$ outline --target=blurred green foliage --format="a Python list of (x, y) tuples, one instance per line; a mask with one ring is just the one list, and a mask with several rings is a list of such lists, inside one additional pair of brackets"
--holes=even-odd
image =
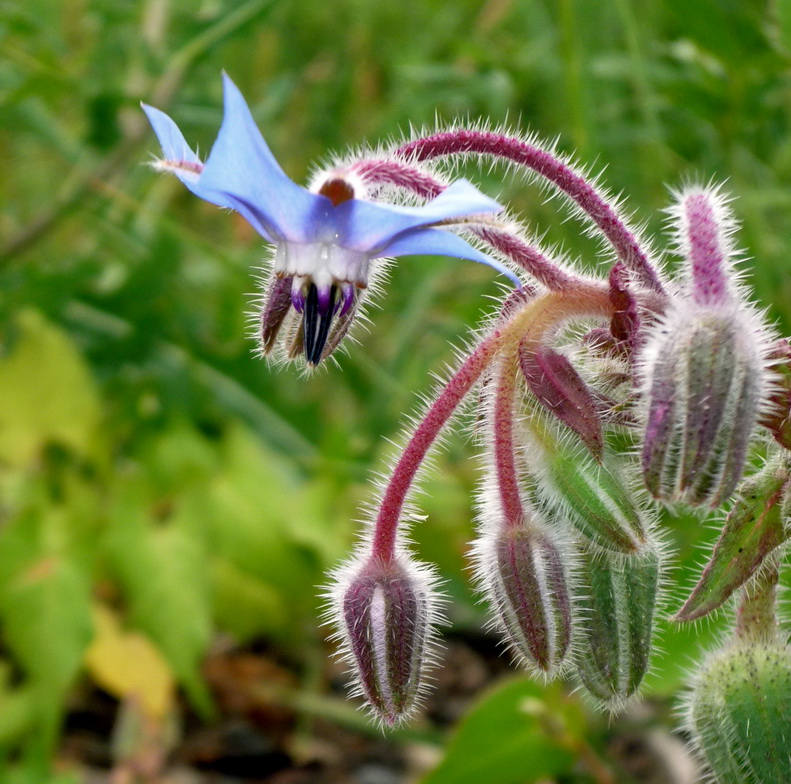
[[(292, 177), (305, 177), (312, 160), (366, 141), (372, 144), (418, 126), (459, 118), (527, 126), (606, 173), (605, 181), (653, 231), (661, 232), (667, 187), (692, 178), (727, 180), (744, 225), (739, 237), (751, 260), (744, 267), (760, 301), (787, 335), (791, 330), (791, 7), (789, 0), (638, 0), (336, 1), (195, 0), (5, 0), (0, 3), (0, 254), (0, 761), (20, 758), (15, 781), (42, 781), (55, 748), (69, 693), (83, 680), (96, 606), (109, 606), (157, 647), (196, 710), (208, 718), (214, 710), (200, 664), (219, 633), (242, 642), (263, 637), (287, 652), (307, 672), (302, 689), (324, 693), (321, 681), (310, 674), (327, 654), (319, 627), (315, 585), (351, 545), (368, 477), (392, 451), (384, 439), (395, 435), (439, 369), (498, 292), (488, 269), (447, 260), (408, 258), (399, 263), (368, 331), (338, 364), (308, 376), (292, 370), (276, 371), (253, 357), (247, 316), (263, 246), (242, 221), (192, 197), (176, 180), (157, 176), (144, 164), (158, 148), (137, 105), (141, 99), (169, 112), (203, 152), (210, 147), (221, 119), (221, 69), (227, 69), (244, 93), (274, 152)], [(482, 623), (464, 573), (476, 468), (464, 439), (455, 435), (440, 456), (416, 538), (424, 557), (439, 563), (453, 598), (452, 621), (462, 629)], [(593, 266), (597, 246), (535, 189), (488, 171), (474, 176), (582, 262)], [(658, 662), (653, 692), (666, 698), (678, 690), (682, 667), (700, 644), (691, 630), (674, 630), (665, 638), (669, 654)], [(484, 704), (479, 709), (492, 736), (533, 757), (542, 732)], [(688, 584), (701, 537), (699, 520), (672, 524)], [(474, 714), (450, 748), (443, 770), (464, 769)], [(570, 744), (548, 755), (538, 775), (562, 773)], [(521, 681), (522, 699), (561, 699)], [(584, 721), (575, 719), (565, 731), (585, 735)], [(462, 781), (438, 770), (428, 781)]]

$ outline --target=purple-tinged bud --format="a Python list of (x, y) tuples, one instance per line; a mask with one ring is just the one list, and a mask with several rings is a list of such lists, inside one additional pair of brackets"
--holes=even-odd
[(599, 403), (580, 375), (565, 356), (547, 347), (522, 344), (519, 349), (519, 360), (521, 369), (528, 386), (544, 408), (573, 430), (596, 458), (601, 459), (603, 447), (603, 435)]
[(418, 705), (424, 671), (432, 660), (431, 646), (437, 601), (434, 588), (435, 579), (428, 568), (401, 557), (388, 561), (373, 556), (364, 561), (356, 561), (336, 574), (336, 585), (328, 592), (332, 603), (327, 614), (338, 629), (338, 636), (342, 641), (342, 653), (352, 666), (356, 675), (359, 692), (366, 698), (373, 712), (388, 726), (392, 726), (409, 716)]
[(612, 268), (609, 275), (610, 299), (613, 306), (613, 315), (611, 319), (610, 330), (616, 340), (630, 349), (634, 349), (640, 324), (637, 301), (629, 287), (630, 280), (627, 270), (623, 262), (618, 262)]
[(773, 368), (776, 380), (775, 387), (769, 398), (769, 404), (761, 419), (761, 424), (768, 428), (777, 442), (787, 450), (791, 450), (791, 342), (787, 339), (780, 339), (773, 345), (769, 354), (769, 361)]
[(475, 544), (476, 570), (479, 584), (490, 602), (495, 615), (495, 621), (518, 658), (531, 670), (547, 678), (552, 678), (561, 672), (569, 654), (573, 627), (573, 606), (570, 582), (570, 553), (560, 540), (533, 514), (519, 525), (496, 527), (484, 526), (484, 531)]
[(652, 646), (653, 626), (659, 588), (660, 555), (653, 547), (647, 547), (638, 555), (619, 557), (587, 551), (583, 553), (579, 590), (579, 628), (576, 666), (581, 682), (591, 694), (612, 709), (618, 709), (624, 700), (635, 694), (648, 668)]
[(658, 499), (683, 502), (693, 506), (708, 504), (715, 508), (731, 496), (743, 472), (749, 444), (755, 428), (767, 385), (762, 339), (750, 317), (735, 307), (716, 309), (688, 304), (671, 311), (646, 348), (644, 369), (647, 404), (642, 455), (643, 477), (648, 490)]
[(787, 541), (791, 527), (791, 510), (788, 506), (791, 495), (791, 459), (783, 453), (770, 460), (760, 472), (741, 481), (736, 501), (728, 515), (721, 535), (699, 581), (675, 619), (681, 621), (692, 621), (705, 616), (719, 607), (752, 576), (770, 554)]

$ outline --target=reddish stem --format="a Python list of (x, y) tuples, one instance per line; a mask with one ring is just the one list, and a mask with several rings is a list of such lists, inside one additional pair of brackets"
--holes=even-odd
[(506, 526), (513, 528), (521, 524), (524, 514), (516, 469), (513, 438), (513, 413), (516, 378), (515, 357), (510, 354), (502, 358), (495, 394), (492, 425), (493, 431), (493, 454), (503, 516)]
[(394, 556), (397, 529), (403, 504), (417, 472), (432, 444), (459, 404), (494, 357), (501, 343), (501, 329), (495, 329), (464, 362), (429, 409), (410, 439), (394, 470), (383, 497), (376, 522), (371, 554), (387, 562)]
[[(469, 229), (490, 246), (498, 250), (552, 291), (572, 288), (580, 282), (580, 278), (566, 272), (543, 254), (539, 250), (511, 232), (491, 226), (480, 228), (471, 225)], [(362, 160), (349, 168), (366, 183), (375, 184), (384, 183), (405, 189), (423, 198), (434, 198), (447, 187), (432, 176), (408, 164), (387, 159)]]
[(644, 285), (660, 293), (665, 291), (656, 270), (634, 235), (606, 199), (593, 185), (570, 166), (546, 150), (520, 139), (492, 132), (469, 130), (456, 130), (435, 134), (409, 142), (396, 150), (396, 154), (419, 161), (455, 154), (481, 154), (509, 160), (534, 171), (545, 178), (573, 200), (591, 219), (613, 246), (618, 256), (635, 274)]
[(492, 360), (501, 353), (513, 352), (520, 341), (529, 333), (531, 339), (538, 341), (565, 319), (575, 316), (610, 315), (611, 307), (606, 287), (591, 284), (567, 293), (548, 293), (538, 299), (527, 303), (503, 324), (499, 325), (480, 343), (443, 388), (413, 433), (395, 467), (385, 490), (375, 523), (371, 555), (386, 562), (393, 559), (402, 508), (413, 481), (428, 451), (455, 410)]

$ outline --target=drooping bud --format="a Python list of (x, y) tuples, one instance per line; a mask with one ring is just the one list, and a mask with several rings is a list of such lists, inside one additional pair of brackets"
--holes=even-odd
[(569, 567), (569, 554), (555, 535), (533, 513), (518, 526), (503, 526), (498, 530), (487, 527), (474, 545), (478, 580), (494, 611), (496, 622), (515, 653), (529, 669), (550, 679), (558, 674), (566, 661), (572, 638), (573, 614)]
[(791, 460), (786, 452), (777, 455), (758, 473), (742, 481), (739, 487), (737, 500), (727, 517), (720, 537), (698, 583), (675, 619), (681, 621), (690, 621), (703, 617), (719, 607), (754, 574), (768, 556), (788, 539), (791, 527), (789, 500), (791, 496)]
[(755, 339), (753, 324), (737, 309), (714, 310), (690, 305), (677, 309), (666, 317), (664, 328), (655, 335), (652, 344), (647, 348), (645, 365), (647, 409), (642, 455), (643, 476), (647, 488), (658, 499), (683, 502), (693, 506), (708, 504), (715, 508), (731, 496), (742, 474), (751, 437), (754, 431), (766, 384), (760, 343)]
[(776, 383), (769, 399), (769, 404), (761, 419), (761, 423), (768, 428), (777, 442), (787, 450), (791, 450), (791, 341), (787, 339), (780, 339), (772, 347), (768, 358), (776, 375)]
[(338, 628), (338, 637), (342, 640), (344, 657), (353, 665), (360, 693), (365, 696), (372, 710), (385, 724), (392, 726), (407, 717), (417, 706), (421, 689), (423, 672), (431, 660), (430, 646), (437, 603), (434, 587), (435, 579), (428, 568), (401, 557), (387, 561), (373, 556), (364, 561), (358, 561), (336, 573), (337, 585), (330, 590), (331, 607), (328, 612), (329, 618)]
[(522, 373), (528, 386), (544, 408), (573, 430), (596, 458), (601, 458), (603, 447), (603, 433), (598, 401), (567, 357), (545, 346), (530, 346), (522, 344), (519, 350), (519, 360)]
[(660, 556), (654, 548), (648, 547), (640, 554), (624, 558), (588, 552), (583, 553), (580, 577), (579, 628), (576, 665), (581, 682), (591, 694), (612, 708), (618, 708), (622, 701), (635, 694), (648, 668), (652, 644), (653, 626), (659, 586)]
[(547, 510), (547, 516), (564, 520), (595, 545), (607, 551), (624, 554), (638, 552), (646, 545), (650, 525), (648, 514), (626, 477), (621, 462), (616, 455), (605, 452), (600, 463), (587, 449), (583, 449), (558, 432), (558, 428), (539, 407), (535, 406), (524, 422), (525, 447), (524, 456), (532, 491), (541, 506)]

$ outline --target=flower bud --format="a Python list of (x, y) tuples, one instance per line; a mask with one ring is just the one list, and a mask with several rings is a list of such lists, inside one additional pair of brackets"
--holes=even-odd
[(775, 373), (775, 384), (769, 399), (769, 404), (761, 419), (761, 423), (768, 428), (777, 442), (787, 450), (791, 450), (791, 341), (787, 339), (780, 339), (771, 348), (769, 359)]
[(789, 748), (791, 732), (791, 649), (776, 643), (735, 643), (711, 656), (695, 676), (692, 692), (686, 703), (686, 722), (696, 745), (704, 755), (716, 781), (722, 784), (774, 784), (791, 781), (791, 754)]
[(536, 500), (547, 510), (547, 515), (567, 522), (588, 540), (603, 550), (621, 554), (638, 552), (645, 546), (650, 525), (647, 513), (623, 472), (621, 463), (616, 456), (605, 451), (600, 462), (587, 449), (583, 449), (560, 434), (555, 423), (550, 421), (547, 414), (536, 406), (524, 423), (524, 432), (527, 442), (524, 454), (529, 482)]
[(528, 668), (550, 678), (558, 674), (568, 655), (572, 636), (572, 605), (568, 556), (555, 536), (534, 517), (518, 526), (504, 526), (499, 530), (485, 530), (475, 546), (479, 581), (491, 603), (497, 623), (513, 650)]
[(527, 385), (545, 409), (574, 431), (597, 459), (601, 458), (603, 450), (603, 431), (600, 413), (600, 406), (593, 394), (567, 357), (543, 345), (529, 349), (524, 343), (519, 350), (520, 366)]
[(642, 554), (622, 558), (588, 552), (583, 554), (579, 594), (579, 647), (577, 651), (577, 672), (585, 688), (595, 697), (615, 708), (625, 699), (635, 694), (648, 668), (652, 642), (653, 624), (659, 585), (660, 559), (655, 549), (647, 548)]
[(373, 556), (362, 564), (358, 561), (338, 573), (338, 585), (329, 593), (333, 604), (328, 613), (338, 627), (345, 657), (354, 667), (360, 692), (366, 697), (373, 712), (387, 725), (392, 726), (405, 718), (416, 708), (421, 686), (421, 674), (431, 657), (427, 650), (433, 633), (432, 628), (436, 598), (433, 594), (434, 579), (427, 569), (401, 557), (387, 561)]
[(693, 506), (708, 504), (715, 508), (730, 497), (742, 474), (750, 440), (754, 430), (765, 385), (761, 345), (748, 318), (734, 308), (715, 309), (697, 305), (668, 315), (664, 328), (654, 336), (653, 344), (646, 350), (647, 412), (642, 453), (643, 474), (646, 486), (655, 497), (667, 501), (681, 501)]

